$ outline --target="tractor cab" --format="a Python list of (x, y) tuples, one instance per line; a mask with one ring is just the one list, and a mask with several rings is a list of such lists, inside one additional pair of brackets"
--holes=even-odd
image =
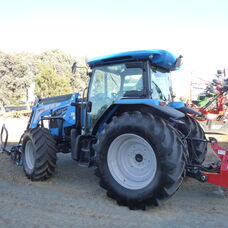
[(88, 93), (88, 101), (92, 103), (90, 112), (88, 113), (87, 124), (87, 129), (90, 133), (95, 126), (97, 121), (102, 117), (107, 110), (111, 111), (110, 106), (114, 107), (119, 105), (117, 104), (121, 102), (130, 104), (144, 100), (144, 102), (149, 99), (153, 104), (160, 105), (160, 103), (165, 104), (172, 101), (172, 87), (170, 75), (170, 71), (175, 70), (179, 67), (176, 65), (181, 57), (178, 59), (169, 52), (161, 50), (153, 50), (149, 51), (137, 51), (118, 54), (94, 59), (89, 61), (88, 64), (92, 70)]
[(119, 99), (130, 98), (140, 98), (138, 99), (147, 98), (154, 99), (156, 100), (171, 101), (171, 94), (172, 90), (170, 77), (170, 73), (160, 71), (159, 69), (155, 69), (152, 65), (147, 66), (147, 63), (133, 62), (125, 63), (99, 67), (94, 68), (93, 71), (89, 94), (91, 100), (97, 96), (100, 98), (109, 98), (113, 102)]

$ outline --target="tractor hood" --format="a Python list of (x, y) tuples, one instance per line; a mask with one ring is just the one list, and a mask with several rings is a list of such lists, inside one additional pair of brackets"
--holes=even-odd
[(151, 50), (133, 51), (114, 54), (96, 58), (92, 59), (88, 61), (88, 64), (91, 68), (108, 64), (113, 64), (123, 62), (136, 61), (149, 60), (152, 65), (156, 67), (162, 68), (163, 70), (167, 72), (172, 71), (179, 69), (179, 68), (181, 64), (181, 60), (182, 56), (178, 57), (167, 51), (158, 49), (153, 49)]

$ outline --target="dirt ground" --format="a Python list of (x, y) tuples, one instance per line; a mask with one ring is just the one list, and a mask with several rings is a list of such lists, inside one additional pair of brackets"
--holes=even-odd
[[(55, 174), (50, 180), (43, 182), (31, 182), (25, 176), (22, 168), (13, 164), (7, 155), (0, 153), (0, 227), (26, 228), (39, 227), (214, 227), (228, 227), (227, 221), (228, 215), (228, 188), (222, 188), (206, 183), (202, 183), (190, 178), (186, 178), (178, 192), (161, 206), (154, 208), (149, 208), (145, 211), (138, 210), (132, 211), (125, 207), (118, 206), (115, 201), (107, 197), (105, 191), (98, 185), (99, 179), (93, 174), (95, 170), (80, 167), (67, 155), (59, 154), (58, 159), (58, 167)], [(8, 126), (14, 131), (13, 136), (9, 139), (16, 139), (18, 136), (15, 129), (19, 129), (26, 120), (14, 122), (9, 121)], [(228, 136), (217, 136), (224, 146), (228, 147)], [(208, 154), (208, 159), (214, 158), (210, 150)]]

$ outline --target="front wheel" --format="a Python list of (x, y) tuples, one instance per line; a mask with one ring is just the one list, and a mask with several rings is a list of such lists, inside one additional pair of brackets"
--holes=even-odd
[(42, 128), (33, 128), (35, 129), (30, 129), (25, 132), (23, 137), (22, 148), (22, 160), (25, 174), (29, 179), (34, 180), (42, 180), (47, 179), (53, 174), (55, 170), (57, 157), (56, 158), (57, 148), (56, 143), (53, 137), (50, 133), (48, 129)]
[(149, 114), (145, 114), (138, 112), (131, 114), (125, 113), (119, 117), (114, 117), (112, 121), (104, 129), (102, 133), (98, 135), (98, 140), (95, 146), (98, 167), (101, 180), (100, 185), (107, 190), (107, 195), (117, 200), (120, 205), (125, 205), (132, 209), (144, 209), (148, 205), (158, 205), (164, 200), (174, 194), (181, 184), (185, 167), (184, 155), (185, 151), (184, 145), (177, 133), (175, 129), (162, 120), (155, 117)]

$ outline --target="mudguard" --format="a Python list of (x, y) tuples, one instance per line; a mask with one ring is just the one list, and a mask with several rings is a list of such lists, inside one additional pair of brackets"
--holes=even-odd
[(146, 99), (123, 99), (118, 101), (114, 103), (116, 104), (125, 105), (139, 105), (145, 106), (149, 108), (155, 112), (158, 116), (160, 114), (163, 118), (164, 116), (169, 118), (170, 117), (178, 119), (184, 117), (185, 115), (181, 112), (170, 106), (165, 105), (163, 106), (159, 105), (159, 101), (158, 100)]
[(150, 99), (123, 99), (117, 101), (110, 106), (103, 114), (93, 127), (92, 134), (96, 134), (96, 132), (101, 132), (103, 129), (104, 123), (108, 122), (119, 110), (123, 111), (135, 111), (148, 112), (160, 117), (168, 120), (173, 119), (179, 119), (185, 117), (184, 113), (166, 105), (165, 106), (161, 106), (159, 105), (159, 101)]

